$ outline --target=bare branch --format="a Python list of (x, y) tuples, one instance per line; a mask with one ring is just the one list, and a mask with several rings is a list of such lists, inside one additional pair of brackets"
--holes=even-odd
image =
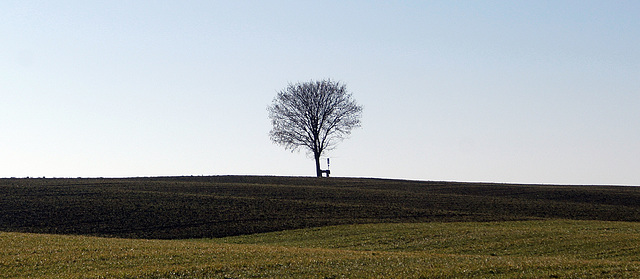
[(353, 99), (346, 89), (346, 85), (329, 80), (312, 81), (301, 83), (289, 84), (286, 89), (278, 92), (271, 105), (267, 108), (272, 125), (270, 136), (271, 140), (289, 150), (294, 151), (304, 146), (309, 153), (313, 154), (316, 161), (316, 167), (319, 174), (319, 159), (325, 150), (333, 149), (336, 144), (350, 135), (352, 129), (360, 127), (360, 121), (362, 109)]

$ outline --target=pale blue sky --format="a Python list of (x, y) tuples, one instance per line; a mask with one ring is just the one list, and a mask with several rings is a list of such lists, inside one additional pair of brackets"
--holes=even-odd
[(43, 1), (1, 1), (0, 6), (0, 130), (0, 177), (97, 177), (248, 174), (314, 176), (314, 162), (304, 153), (291, 153), (269, 141), (270, 126), (266, 109), (278, 91), (291, 82), (328, 78), (345, 82), (356, 100), (364, 107), (362, 127), (330, 153), (332, 171), (337, 176), (400, 178), (430, 180), (539, 183), (640, 185), (640, 1)]

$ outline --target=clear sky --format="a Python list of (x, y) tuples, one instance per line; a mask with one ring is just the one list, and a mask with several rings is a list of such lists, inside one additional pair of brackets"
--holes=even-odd
[(314, 161), (303, 152), (292, 153), (270, 142), (266, 107), (287, 83), (328, 78), (346, 83), (354, 98), (364, 107), (361, 127), (329, 154), (333, 176), (401, 178), (423, 180), (541, 183), (640, 185), (640, 1), (188, 1), (54, 1), (4, 0), (0, 4), (0, 177), (107, 177), (241, 174), (315, 176)]

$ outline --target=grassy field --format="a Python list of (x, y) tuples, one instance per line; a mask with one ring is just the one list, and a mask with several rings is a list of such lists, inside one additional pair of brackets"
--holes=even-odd
[(640, 187), (529, 185), (408, 181), (373, 179), (220, 176), (216, 177), (173, 177), (117, 179), (0, 179), (0, 278), (461, 278), (640, 278)]
[(0, 233), (0, 277), (7, 278), (434, 278), (478, 277), (509, 278), (638, 278), (640, 270), (640, 224), (625, 222), (554, 220), (540, 221), (369, 224), (335, 226), (214, 239), (164, 240), (120, 239), (78, 236), (14, 233)]

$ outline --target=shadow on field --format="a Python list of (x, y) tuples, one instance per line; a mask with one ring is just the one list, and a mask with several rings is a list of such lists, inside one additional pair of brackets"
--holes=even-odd
[(7, 231), (108, 236), (113, 237), (168, 239), (218, 237), (340, 224), (392, 222), (467, 221), (494, 221), (544, 219), (566, 219), (632, 221), (640, 221), (640, 187), (524, 185), (446, 182), (428, 182), (374, 179), (237, 176), (215, 176), (211, 177), (168, 177), (112, 179), (0, 179), (0, 231)]

